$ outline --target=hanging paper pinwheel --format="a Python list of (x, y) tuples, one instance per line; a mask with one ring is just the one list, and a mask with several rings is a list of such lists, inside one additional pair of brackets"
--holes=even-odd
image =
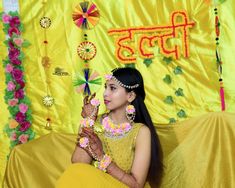
[(74, 22), (79, 28), (84, 29), (92, 29), (98, 22), (100, 15), (98, 10), (95, 4), (93, 3), (90, 4), (88, 1), (83, 2), (79, 3), (80, 4), (76, 6), (74, 11), (72, 15), (73, 20)]
[(76, 74), (76, 77), (74, 81), (74, 86), (76, 87), (76, 91), (79, 93), (83, 93), (85, 95), (89, 95), (93, 94), (93, 93), (98, 91), (101, 86), (102, 82), (102, 79), (98, 72), (91, 69), (85, 69), (80, 72)]
[(77, 52), (79, 56), (82, 60), (90, 60), (94, 58), (96, 54), (96, 48), (94, 44), (91, 42), (85, 41), (81, 43), (80, 43), (77, 49)]

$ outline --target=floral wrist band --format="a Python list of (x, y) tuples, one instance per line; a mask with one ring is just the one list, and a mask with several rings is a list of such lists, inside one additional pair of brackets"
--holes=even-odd
[(83, 137), (79, 139), (77, 143), (77, 145), (84, 149), (87, 148), (90, 153), (91, 157), (97, 161), (98, 161), (98, 159), (96, 155), (92, 150), (89, 144), (89, 139), (87, 137)]
[(112, 160), (110, 156), (106, 154), (105, 154), (101, 160), (100, 161), (96, 161), (94, 164), (95, 167), (105, 172), (106, 172), (107, 167), (111, 164)]
[(83, 118), (80, 123), (82, 127), (85, 127), (89, 128), (93, 127), (94, 123), (95, 123), (94, 120), (89, 117), (87, 118)]

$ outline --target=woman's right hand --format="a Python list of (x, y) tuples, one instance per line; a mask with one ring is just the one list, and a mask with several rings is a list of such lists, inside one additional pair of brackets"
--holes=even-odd
[(99, 108), (99, 104), (98, 106), (96, 106), (92, 104), (91, 105), (91, 100), (94, 99), (95, 95), (96, 97), (96, 93), (92, 94), (89, 98), (89, 96), (85, 96), (83, 100), (83, 105), (81, 115), (84, 118), (88, 118), (88, 117), (94, 120), (95, 121), (97, 117)]
[(104, 154), (103, 149), (102, 143), (100, 139), (97, 135), (92, 129), (88, 128), (83, 128), (81, 134), (80, 132), (80, 137), (81, 137), (85, 138), (84, 137), (88, 139), (88, 143), (86, 148), (83, 149), (86, 150), (89, 155), (93, 158), (100, 161), (103, 157)]

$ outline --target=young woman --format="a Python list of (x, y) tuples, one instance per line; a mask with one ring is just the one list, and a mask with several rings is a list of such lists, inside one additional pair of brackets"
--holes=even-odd
[(119, 68), (113, 70), (111, 75), (106, 75), (106, 79), (104, 95), (104, 102), (109, 112), (97, 118), (98, 110), (97, 102), (94, 98), (94, 94), (91, 98), (85, 97), (84, 104), (82, 112), (83, 120), (81, 124), (82, 128), (79, 134), (78, 142), (72, 157), (73, 164), (66, 170), (57, 183), (57, 187), (61, 188), (64, 187), (129, 187), (138, 188), (151, 186), (156, 187), (161, 178), (162, 172), (161, 153), (160, 144), (154, 127), (147, 109), (144, 102), (145, 94), (143, 79), (139, 71), (132, 68)]

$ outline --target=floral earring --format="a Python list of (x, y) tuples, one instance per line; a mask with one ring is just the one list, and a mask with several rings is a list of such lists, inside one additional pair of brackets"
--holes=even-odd
[(135, 118), (136, 112), (135, 114), (136, 111), (134, 106), (132, 105), (128, 105), (126, 108), (126, 116), (130, 123), (133, 123)]

